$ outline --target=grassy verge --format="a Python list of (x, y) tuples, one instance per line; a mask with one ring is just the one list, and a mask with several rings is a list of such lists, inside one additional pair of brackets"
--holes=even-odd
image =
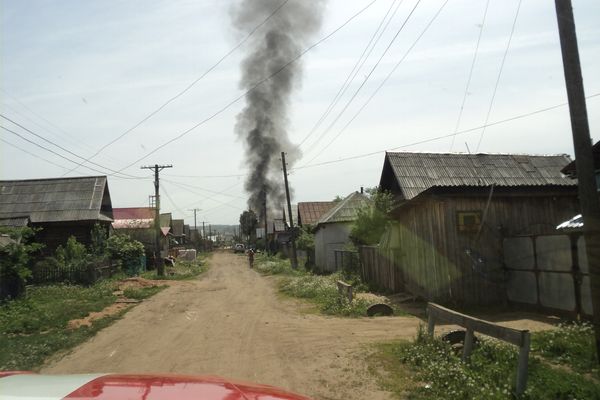
[(365, 316), (367, 308), (374, 303), (357, 296), (351, 303), (339, 296), (336, 282), (341, 279), (353, 285), (355, 293), (365, 292), (365, 287), (357, 277), (344, 275), (340, 272), (329, 275), (317, 275), (300, 268), (296, 270), (292, 269), (289, 260), (284, 260), (277, 257), (262, 255), (256, 256), (255, 265), (256, 270), (265, 275), (280, 275), (279, 290), (287, 295), (308, 300), (316, 305), (320, 312), (329, 315), (349, 317), (356, 317)]
[(190, 280), (207, 271), (208, 268), (205, 256), (200, 256), (194, 261), (177, 260), (174, 267), (165, 267), (165, 276), (159, 277), (154, 270), (145, 272), (141, 275), (143, 278), (155, 280)]
[(532, 335), (532, 350), (534, 354), (538, 354), (553, 363), (559, 364), (570, 368), (575, 371), (582, 373), (588, 373), (600, 377), (597, 354), (594, 344), (594, 333), (592, 325), (588, 323), (580, 324), (560, 324), (557, 329), (536, 333)]
[[(382, 386), (399, 396), (415, 399), (515, 399), (514, 386), (518, 354), (515, 347), (490, 340), (483, 340), (473, 353), (469, 364), (463, 363), (448, 344), (438, 339), (431, 339), (421, 329), (413, 342), (404, 341), (378, 344), (376, 352), (371, 361), (371, 370), (383, 369), (384, 373), (379, 375)], [(528, 384), (526, 392), (518, 398), (525, 399), (600, 399), (600, 382), (573, 371), (569, 368), (557, 368), (550, 365), (541, 357), (530, 357)]]
[[(67, 328), (69, 321), (86, 317), (91, 312), (97, 312), (114, 303), (116, 297), (112, 294), (118, 287), (118, 281), (112, 280), (101, 281), (90, 287), (70, 285), (54, 285), (33, 287), (29, 289), (24, 297), (0, 304), (0, 370), (34, 370), (42, 365), (46, 358), (63, 350), (67, 350), (83, 342), (123, 315), (127, 309), (115, 314), (93, 321), (91, 326), (84, 326), (74, 329)], [(152, 288), (134, 289), (135, 293), (127, 293), (145, 299), (163, 288)]]
[(126, 298), (138, 300), (142, 300), (150, 297), (156, 294), (161, 291), (167, 287), (165, 284), (160, 286), (155, 286), (136, 288), (126, 288), (123, 293)]

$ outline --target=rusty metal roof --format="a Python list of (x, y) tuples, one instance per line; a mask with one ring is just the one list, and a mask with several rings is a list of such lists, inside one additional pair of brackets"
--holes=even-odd
[(41, 179), (0, 181), (0, 218), (10, 218), (28, 216), (32, 223), (93, 220), (112, 221), (112, 206), (106, 176)]
[(503, 186), (507, 187), (520, 186), (576, 186), (576, 181), (565, 177), (560, 171), (571, 161), (568, 155), (529, 155), (495, 154), (427, 153), (391, 152), (386, 154), (380, 185), (384, 189), (391, 190), (392, 184), (389, 180), (391, 176), (395, 178), (404, 198), (410, 200), (431, 187), (454, 187), (463, 186), (470, 187)]
[(358, 214), (358, 210), (364, 206), (369, 204), (371, 200), (363, 194), (357, 192), (353, 192), (340, 202), (339, 202), (322, 216), (317, 222), (317, 226), (324, 224), (342, 222), (350, 222), (355, 220)]
[(130, 207), (128, 208), (113, 208), (113, 216), (114, 220), (139, 219), (154, 219), (155, 215), (155, 208), (147, 207)]
[(332, 201), (322, 201), (318, 202), (298, 202), (298, 213), (300, 221), (304, 225), (315, 225), (322, 216), (333, 207), (334, 207), (336, 203)]

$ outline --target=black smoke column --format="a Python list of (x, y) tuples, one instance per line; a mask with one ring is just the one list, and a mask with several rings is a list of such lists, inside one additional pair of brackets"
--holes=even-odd
[[(291, 64), (247, 94), (245, 107), (237, 117), (236, 132), (245, 142), (246, 162), (249, 166), (250, 172), (244, 187), (249, 194), (248, 205), (250, 209), (260, 210), (260, 220), (264, 217), (263, 204), (265, 190), (270, 204), (283, 204), (285, 196), (280, 177), (280, 163), (278, 155), (283, 151), (287, 152), (290, 166), (299, 158), (299, 149), (290, 142), (287, 133), (288, 120), (287, 116), (291, 92), (299, 86), (302, 73), (301, 59)], [(241, 63), (241, 88), (246, 90), (250, 89), (263, 79), (274, 74), (309, 45), (308, 40), (320, 29), (324, 0), (289, 0), (251, 37), (247, 46), (247, 55)], [(232, 11), (233, 24), (242, 32), (248, 32), (265, 20), (285, 0), (242, 0)]]

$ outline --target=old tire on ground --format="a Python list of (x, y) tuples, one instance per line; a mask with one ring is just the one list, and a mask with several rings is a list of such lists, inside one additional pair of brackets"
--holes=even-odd
[(367, 309), (367, 316), (371, 317), (376, 316), (389, 316), (393, 315), (393, 309), (388, 305), (383, 303), (379, 303), (371, 306)]
[[(452, 345), (460, 344), (464, 344), (465, 337), (466, 335), (466, 331), (464, 330), (454, 330), (442, 335), (441, 339), (447, 342)], [(474, 345), (478, 343), (478, 340), (476, 336), (473, 336), (473, 343)]]

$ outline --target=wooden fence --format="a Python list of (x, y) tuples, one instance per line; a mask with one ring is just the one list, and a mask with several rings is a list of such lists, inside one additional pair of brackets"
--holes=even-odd
[(374, 285), (379, 288), (394, 292), (399, 292), (405, 289), (405, 281), (402, 270), (394, 264), (393, 252), (391, 250), (383, 254), (377, 246), (361, 246), (359, 249), (360, 270), (362, 279), (366, 282)]
[(342, 250), (334, 250), (335, 268), (336, 271), (344, 270), (347, 271), (360, 271), (360, 262), (358, 252), (354, 251)]
[(61, 282), (77, 284), (90, 285), (102, 278), (108, 278), (115, 274), (119, 268), (119, 264), (108, 262), (100, 263), (88, 263), (72, 266), (63, 266), (47, 263), (39, 263), (33, 268), (31, 277), (28, 283), (35, 284), (57, 283)]
[(530, 348), (530, 334), (528, 330), (518, 330), (501, 326), (494, 323), (471, 317), (467, 315), (454, 311), (433, 303), (428, 303), (427, 311), (428, 315), (428, 331), (429, 335), (433, 336), (436, 322), (441, 321), (461, 326), (465, 328), (466, 332), (463, 350), (463, 360), (468, 362), (472, 349), (474, 332), (479, 332), (483, 334), (512, 344), (519, 347), (519, 352), (516, 381), (516, 392), (517, 396), (521, 395), (525, 390), (527, 382), (528, 364), (528, 360)]

